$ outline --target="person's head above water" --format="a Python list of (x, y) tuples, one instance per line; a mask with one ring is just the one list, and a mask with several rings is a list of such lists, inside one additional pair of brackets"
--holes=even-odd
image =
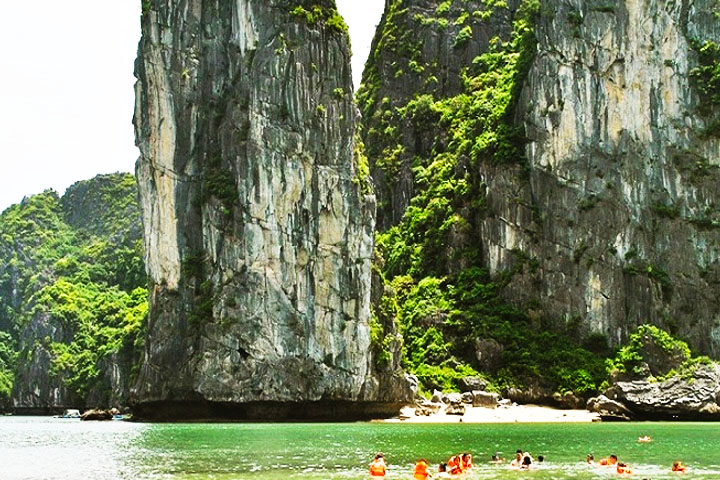
[(377, 460), (378, 459), (384, 459), (384, 454), (380, 452), (375, 455), (375, 459)]

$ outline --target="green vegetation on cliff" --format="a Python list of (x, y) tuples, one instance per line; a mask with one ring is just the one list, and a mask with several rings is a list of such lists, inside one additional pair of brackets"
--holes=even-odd
[(710, 136), (720, 136), (720, 112), (717, 111), (720, 107), (720, 48), (717, 43), (710, 41), (702, 42), (692, 39), (690, 43), (696, 51), (698, 55), (699, 65), (690, 71), (690, 75), (693, 82), (694, 86), (699, 93), (701, 98), (700, 107), (700, 113), (708, 119), (708, 124), (704, 134)]
[[(0, 406), (13, 390), (19, 395), (37, 385), (48, 388), (61, 383), (81, 402), (97, 386), (95, 398), (108, 397), (108, 386), (99, 386), (104, 362), (115, 355), (114, 364), (128, 375), (142, 342), (142, 327), (147, 311), (146, 276), (144, 270), (140, 217), (135, 180), (129, 173), (102, 176), (72, 185), (61, 199), (53, 190), (29, 197), (5, 210), (0, 217), (0, 300), (4, 308), (0, 313)], [(43, 358), (50, 358), (50, 364), (43, 364)], [(51, 392), (41, 391), (41, 397)]]
[(690, 376), (697, 366), (712, 363), (711, 359), (705, 356), (693, 356), (687, 343), (672, 336), (667, 332), (652, 325), (641, 325), (630, 335), (627, 343), (618, 349), (614, 357), (606, 361), (608, 373), (611, 377), (647, 378), (651, 380), (660, 381), (677, 375)]
[[(414, 47), (412, 28), (408, 28), (410, 9), (401, 1), (389, 2), (357, 98), (364, 116), (363, 133), (372, 172), (378, 184), (379, 216), (387, 228), (376, 235), (378, 266), (387, 285), (385, 299), (373, 308), (377, 325), (385, 325), (393, 317), (404, 340), (403, 361), (406, 368), (417, 375), (423, 389), (456, 389), (460, 378), (470, 375), (485, 376), (494, 388), (537, 384), (555, 391), (584, 394), (596, 391), (606, 376), (607, 340), (594, 336), (581, 346), (551, 320), (531, 318), (528, 305), (513, 305), (503, 299), (503, 289), (513, 275), (537, 269), (537, 261), (516, 251), (515, 269), (491, 275), (483, 266), (476, 238), (481, 237), (477, 226), (487, 213), (485, 184), (481, 172), (504, 168), (522, 180), (527, 175), (522, 130), (513, 123), (520, 92), (536, 50), (534, 27), (539, 14), (539, 1), (525, 0), (514, 11), (504, 2), (467, 2), (455, 9), (452, 0), (439, 5), (435, 14), (447, 23), (440, 28), (458, 30), (454, 45), (456, 49), (469, 48), (474, 29), (492, 28), (497, 31), (487, 47), (459, 72), (458, 91), (447, 93), (452, 88), (439, 86), (434, 73), (443, 69), (423, 60), (422, 52)], [(409, 176), (412, 180), (411, 199), (400, 216), (390, 200), (404, 186), (400, 183)], [(405, 98), (390, 87), (397, 75), (409, 76), (408, 80), (424, 87)], [(374, 335), (376, 350), (383, 351), (384, 336), (378, 332)], [(428, 19), (415, 14), (414, 22), (427, 26)], [(476, 4), (477, 14), (465, 15)], [(388, 67), (387, 57), (392, 55), (393, 63)]]
[(293, 16), (301, 18), (311, 25), (321, 24), (326, 26), (332, 30), (348, 35), (348, 28), (343, 18), (338, 12), (334, 2), (324, 1), (326, 5), (322, 5), (317, 1), (306, 1), (292, 8), (290, 12)]

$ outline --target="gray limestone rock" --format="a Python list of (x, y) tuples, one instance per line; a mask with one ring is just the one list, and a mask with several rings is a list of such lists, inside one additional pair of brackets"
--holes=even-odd
[(430, 401), (421, 401), (416, 403), (415, 416), (428, 416), (433, 415), (439, 412), (442, 408), (444, 404)]
[(153, 0), (144, 14), (137, 66), (135, 133), (142, 154), (137, 165), (145, 230), (146, 262), (151, 281), (151, 310), (144, 361), (133, 394), (136, 413), (151, 417), (167, 411), (169, 416), (297, 416), (305, 411), (313, 418), (390, 414), (414, 396), (401, 372), (376, 377), (370, 350), (369, 307), (375, 200), (359, 176), (354, 148), (358, 113), (353, 102), (347, 34), (325, 21), (334, 11), (334, 1), (320, 2), (324, 17), (310, 24), (305, 16), (291, 13), (297, 4), (287, 0), (219, 2)]
[(631, 382), (619, 382), (611, 387), (610, 391), (606, 392), (608, 397), (624, 405), (632, 412), (634, 417), (641, 419), (666, 420), (715, 420), (720, 419), (720, 409), (717, 404), (720, 397), (720, 364), (698, 366), (691, 375), (677, 375), (661, 382), (650, 382), (646, 380), (639, 380)]
[(443, 403), (450, 404), (460, 404), (464, 401), (463, 400), (462, 394), (454, 392), (453, 392), (442, 395), (442, 399)]
[[(525, 132), (527, 165), (500, 165), (481, 161), (468, 170), (482, 189), (482, 208), (466, 216), (477, 223), (470, 239), (467, 234), (450, 235), (444, 250), (450, 275), (468, 267), (452, 255), (466, 245), (479, 246), (480, 265), (494, 275), (515, 272), (502, 296), (516, 306), (532, 305), (531, 317), (553, 319), (556, 328), (580, 340), (594, 333), (606, 336), (611, 347), (621, 345), (637, 325), (650, 322), (688, 340), (697, 351), (720, 359), (720, 213), (717, 186), (720, 181), (720, 140), (713, 128), (714, 117), (701, 113), (702, 100), (690, 73), (699, 65), (693, 42), (720, 41), (714, 0), (672, 2), (619, 0), (610, 7), (580, 0), (541, 0), (535, 34), (538, 46), (513, 116)], [(430, 20), (441, 1), (425, 0), (416, 2), (387, 2), (384, 26), (399, 36), (417, 38), (424, 47), (411, 53), (419, 65), (426, 66), (422, 72), (399, 70), (404, 50), (392, 48), (377, 34), (371, 69), (364, 73), (368, 85), (360, 98), (367, 98), (363, 134), (378, 191), (380, 231), (399, 223), (419, 186), (411, 171), (416, 157), (430, 159), (449, 142), (438, 118), (428, 116), (416, 125), (409, 117), (391, 126), (399, 132), (385, 146), (381, 120), (422, 93), (436, 100), (452, 97), (461, 90), (453, 75), (468, 58), (488, 51), (487, 38), (509, 38), (512, 17), (520, 2), (508, 1), (506, 7), (471, 22), (473, 34), (467, 43), (446, 56), (451, 39), (458, 37), (464, 9), (481, 11), (483, 2), (471, 1), (446, 9), (447, 29)], [(479, 346), (476, 357), (479, 365), (490, 371), (497, 368), (498, 351)], [(521, 259), (532, 259), (533, 267), (517, 272)], [(384, 168), (390, 156), (396, 171)], [(462, 213), (474, 210), (471, 203)]]
[(459, 380), (458, 384), (460, 388), (461, 392), (471, 392), (477, 390), (484, 390), (487, 385), (487, 381), (479, 377), (467, 376), (469, 377), (464, 377)]
[(566, 392), (562, 394), (558, 392), (555, 392), (552, 397), (557, 406), (561, 408), (568, 409), (579, 409), (583, 408), (587, 404), (584, 400), (571, 392)]
[(586, 407), (589, 411), (601, 414), (602, 415), (611, 415), (619, 417), (625, 417), (629, 418), (632, 417), (632, 413), (626, 406), (619, 402), (611, 399), (604, 395), (599, 395), (598, 397), (594, 397), (588, 400)]
[(702, 225), (717, 225), (720, 170), (720, 138), (703, 133), (709, 121), (699, 110), (701, 100), (689, 73), (699, 64), (691, 40), (720, 42), (719, 22), (709, 22), (712, 1), (678, 2), (620, 0), (613, 9), (599, 9), (594, 3), (575, 0), (544, 0), (537, 29), (538, 49), (516, 114), (528, 137), (529, 181), (523, 194), (527, 205), (535, 205), (535, 224), (520, 210), (511, 205), (498, 180), (488, 189), (497, 192), (491, 201), (494, 214), (485, 233), (491, 270), (500, 271), (510, 263), (512, 249), (520, 249), (539, 261), (536, 275), (515, 278), (506, 294), (515, 300), (540, 299), (542, 314), (564, 319), (573, 336), (599, 332), (607, 336), (611, 345), (620, 345), (637, 325), (648, 322), (678, 333), (698, 350), (716, 357), (720, 356), (719, 296), (720, 229)]
[(492, 392), (480, 391), (472, 391), (473, 396), (472, 405), (476, 407), (496, 408), (500, 400), (500, 395), (496, 393)]
[(460, 403), (451, 403), (445, 407), (445, 413), (448, 415), (457, 415), (461, 416), (465, 414), (466, 410), (466, 408), (464, 404)]
[(554, 392), (550, 389), (538, 386), (532, 386), (522, 389), (513, 387), (506, 389), (504, 396), (514, 402), (521, 404), (549, 404), (554, 402), (553, 395)]

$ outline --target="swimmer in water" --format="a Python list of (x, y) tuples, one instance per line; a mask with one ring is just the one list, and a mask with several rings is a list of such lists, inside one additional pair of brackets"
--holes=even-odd
[(687, 468), (681, 461), (674, 461), (672, 467), (672, 472), (683, 473), (685, 473)]
[(496, 452), (492, 455), (490, 463), (496, 464), (500, 464), (504, 463), (504, 459), (502, 458), (501, 457), (499, 452)]

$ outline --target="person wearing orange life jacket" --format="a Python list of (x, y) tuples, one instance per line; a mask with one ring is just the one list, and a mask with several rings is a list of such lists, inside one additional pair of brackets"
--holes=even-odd
[(462, 470), (465, 471), (471, 470), (473, 467), (472, 459), (472, 455), (467, 452), (462, 455), (461, 459), (462, 463)]
[(430, 477), (433, 477), (429, 471), (429, 465), (426, 459), (421, 459), (416, 462), (414, 473), (414, 478), (417, 480), (426, 480)]
[(375, 457), (370, 467), (370, 476), (374, 478), (381, 478), (385, 477), (386, 473), (386, 465), (384, 460), (384, 456), (382, 453), (378, 453)]
[(447, 465), (448, 470), (451, 475), (461, 475), (463, 472), (461, 459), (459, 455), (455, 455), (448, 460)]
[(672, 472), (683, 473), (685, 473), (687, 468), (683, 463), (679, 461), (675, 461), (672, 466)]
[(618, 474), (632, 474), (633, 472), (630, 466), (624, 463), (618, 463), (616, 469)]

